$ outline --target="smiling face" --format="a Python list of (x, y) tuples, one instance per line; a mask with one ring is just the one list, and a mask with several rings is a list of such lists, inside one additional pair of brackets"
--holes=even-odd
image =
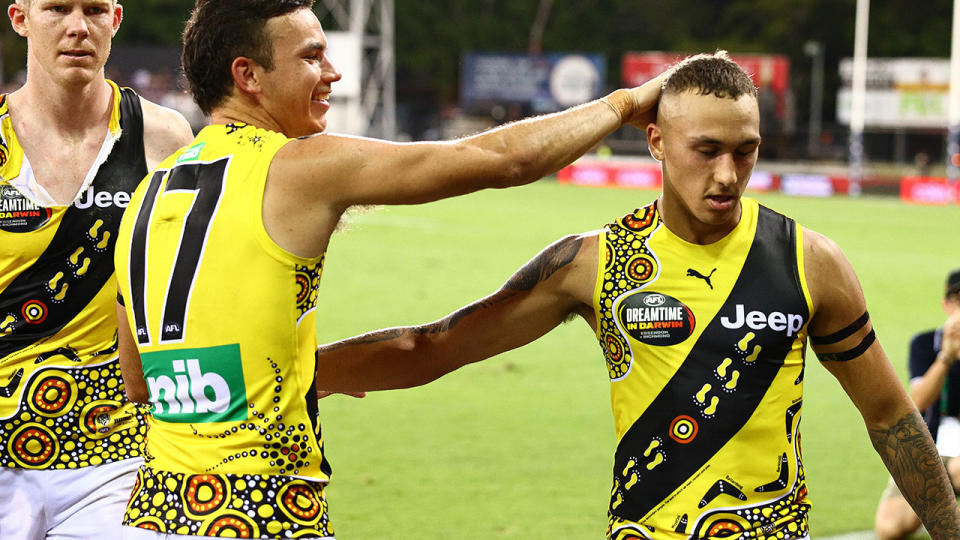
[(59, 84), (86, 84), (102, 76), (103, 68), (110, 54), (112, 39), (122, 21), (122, 8), (112, 0), (31, 0), (26, 3), (15, 3), (7, 9), (14, 31), (28, 39), (28, 73), (44, 76)]
[(342, 76), (326, 55), (327, 41), (320, 24), (314, 13), (308, 9), (299, 9), (288, 14), (270, 19), (265, 29), (273, 42), (272, 55), (273, 69), (268, 71), (260, 68), (260, 104), (287, 137), (297, 137), (322, 132), (326, 127), (326, 114), (330, 106), (328, 101), (333, 85)]
[(690, 242), (704, 244), (720, 239), (735, 227), (740, 217), (740, 199), (756, 163), (760, 141), (758, 103), (754, 96), (745, 93), (735, 99), (700, 93), (694, 88), (677, 93), (668, 93), (661, 97), (656, 123), (648, 126), (647, 133), (650, 150), (653, 156), (662, 162), (663, 184), (661, 210), (665, 223), (674, 233)]

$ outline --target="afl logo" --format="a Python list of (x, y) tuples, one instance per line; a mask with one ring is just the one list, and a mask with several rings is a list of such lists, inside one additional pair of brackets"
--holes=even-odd
[(663, 294), (654, 293), (644, 297), (643, 302), (646, 306), (655, 307), (663, 305), (666, 301), (666, 298)]
[(668, 346), (684, 342), (695, 330), (695, 317), (689, 307), (671, 296), (653, 292), (635, 292), (622, 299), (617, 309), (617, 317), (619, 326), (640, 343), (656, 346)]
[(52, 209), (37, 206), (23, 195), (17, 188), (3, 184), (0, 188), (0, 230), (12, 233), (20, 233), (31, 232), (39, 229), (49, 221), (52, 215)]

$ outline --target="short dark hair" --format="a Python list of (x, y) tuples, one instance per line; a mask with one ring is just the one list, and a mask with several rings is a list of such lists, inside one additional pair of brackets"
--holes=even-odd
[(949, 273), (946, 281), (945, 294), (945, 298), (949, 298), (953, 296), (960, 300), (960, 268), (959, 268)]
[(694, 89), (699, 95), (713, 95), (719, 98), (729, 98), (736, 99), (745, 94), (757, 97), (757, 88), (740, 66), (733, 61), (723, 49), (711, 54), (699, 54), (685, 58), (670, 68), (670, 72), (664, 81), (662, 87), (662, 94), (677, 94)]
[(200, 109), (207, 115), (228, 96), (233, 85), (231, 66), (236, 57), (248, 57), (268, 70), (273, 69), (273, 44), (266, 30), (268, 20), (303, 8), (312, 9), (314, 0), (197, 0), (183, 33), (182, 67), (189, 90)]

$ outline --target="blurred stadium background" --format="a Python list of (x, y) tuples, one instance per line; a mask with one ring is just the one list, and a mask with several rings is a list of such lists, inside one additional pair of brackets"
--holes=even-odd
[[(876, 1), (870, 9), (862, 145), (850, 145), (856, 0), (579, 0), (318, 0), (315, 9), (330, 37), (332, 55), (345, 78), (335, 86), (329, 130), (401, 140), (446, 139), (595, 98), (619, 86), (639, 84), (685, 54), (724, 48), (753, 75), (760, 90), (763, 143), (750, 194), (838, 241), (859, 271), (878, 332), (897, 370), (904, 375), (908, 337), (942, 322), (938, 302), (945, 271), (960, 266), (960, 192), (953, 178), (960, 157), (948, 135), (952, 1)], [(602, 357), (584, 324), (576, 320), (529, 347), (453, 374), (426, 388), (371, 395), (362, 402), (338, 396), (321, 402), (327, 446), (337, 474), (329, 492), (338, 538), (600, 538), (603, 531), (614, 443)], [(321, 296), (318, 335), (323, 342), (384, 326), (430, 321), (497, 288), (513, 271), (545, 245), (564, 234), (593, 229), (655, 198), (660, 170), (647, 154), (642, 134), (627, 127), (610, 136), (597, 150), (553, 179), (513, 191), (482, 193), (421, 207), (382, 209), (358, 215), (331, 246)], [(807, 373), (803, 439), (812, 498), (814, 539), (870, 529), (875, 505), (887, 478), (855, 410), (826, 371), (812, 360)], [(178, 81), (179, 35), (192, 0), (126, 0), (125, 20), (115, 41), (107, 75), (157, 102), (182, 110), (197, 129), (206, 123)], [(5, 23), (0, 38), (0, 90), (11, 91), (22, 85), (25, 44)]]

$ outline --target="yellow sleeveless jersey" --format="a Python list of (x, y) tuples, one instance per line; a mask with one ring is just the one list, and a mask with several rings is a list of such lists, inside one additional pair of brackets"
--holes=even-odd
[(142, 115), (138, 95), (109, 82), (115, 94), (105, 144), (73, 203), (63, 206), (47, 206), (38, 196), (39, 187), (12, 125), (6, 96), (0, 96), (0, 467), (35, 469), (62, 469), (82, 467), (139, 456), (145, 431), (141, 413), (125, 398), (116, 353), (116, 286), (113, 257), (117, 229), (131, 194), (147, 171), (144, 152)]
[(287, 535), (330, 536), (323, 487), (330, 474), (317, 421), (315, 386), (316, 359), (315, 309), (323, 256), (311, 259), (297, 257), (276, 246), (263, 227), (262, 202), (268, 168), (277, 151), (291, 140), (282, 135), (244, 124), (206, 126), (189, 146), (165, 160), (136, 190), (121, 227), (116, 258), (117, 274), (129, 322), (137, 343), (152, 406), (144, 465), (128, 506), (125, 524), (176, 534), (249, 537)]
[(807, 532), (808, 497), (801, 457), (799, 433), (806, 330), (812, 304), (804, 281), (801, 228), (791, 220), (744, 197), (741, 221), (729, 235), (710, 245), (695, 245), (678, 238), (661, 222), (655, 202), (607, 226), (599, 247), (599, 269), (594, 296), (598, 338), (605, 355), (611, 383), (611, 398), (618, 440), (609, 513), (608, 536), (612, 539), (756, 538), (765, 540), (802, 538)]

